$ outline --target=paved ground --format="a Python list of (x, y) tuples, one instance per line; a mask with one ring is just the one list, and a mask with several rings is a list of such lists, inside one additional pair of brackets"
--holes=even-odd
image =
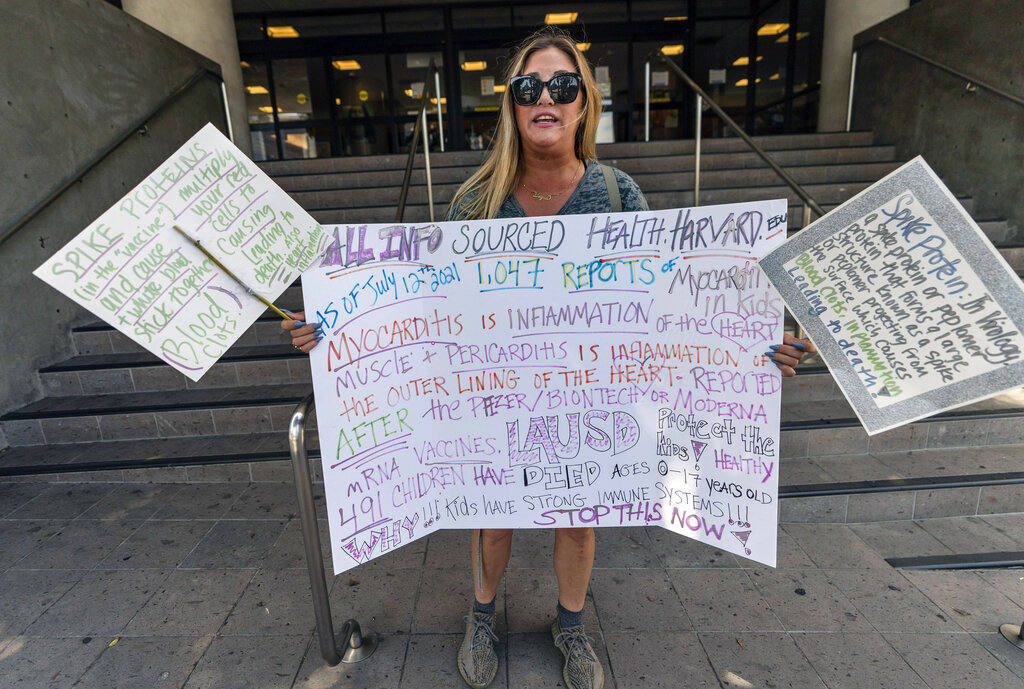
[[(380, 650), (363, 664), (327, 667), (320, 658), (292, 485), (285, 483), (141, 484), (0, 482), (0, 685), (7, 687), (250, 689), (353, 687), (462, 687), (454, 660), (471, 591), (467, 532), (442, 532), (337, 578), (329, 578), (336, 628), (350, 615), (381, 634)], [(888, 567), (885, 556), (990, 550), (1024, 550), (1024, 522), (1016, 515), (852, 525), (788, 524), (780, 528), (779, 569), (763, 568), (657, 529), (607, 529), (598, 531), (598, 556), (586, 612), (587, 623), (606, 668), (609, 687), (957, 688), (1024, 687), (1024, 656), (995, 633), (999, 623), (1024, 621), (1024, 570), (903, 572)], [(495, 688), (562, 687), (559, 655), (546, 632), (556, 596), (550, 561), (551, 531), (530, 531), (517, 534), (513, 559), (498, 600), (501, 665)]]

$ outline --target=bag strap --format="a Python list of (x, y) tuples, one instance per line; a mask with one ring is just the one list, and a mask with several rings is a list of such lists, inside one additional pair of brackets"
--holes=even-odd
[(617, 182), (612, 168), (606, 165), (602, 164), (600, 165), (603, 174), (608, 193), (611, 206), (611, 212), (616, 213), (622, 211), (621, 199)]

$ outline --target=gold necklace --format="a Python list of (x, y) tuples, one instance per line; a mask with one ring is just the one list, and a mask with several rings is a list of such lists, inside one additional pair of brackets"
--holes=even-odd
[(532, 193), (532, 197), (537, 200), (543, 201), (547, 201), (551, 200), (553, 196), (561, 196), (566, 191), (574, 185), (580, 168), (575, 168), (573, 176), (568, 184), (558, 192), (554, 192), (542, 193), (527, 186), (524, 180), (522, 183), (523, 188)]

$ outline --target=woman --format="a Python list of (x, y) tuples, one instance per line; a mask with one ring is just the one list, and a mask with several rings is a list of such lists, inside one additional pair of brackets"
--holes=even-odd
[[(450, 206), (445, 220), (496, 218), (608, 212), (613, 208), (612, 196), (619, 196), (622, 211), (644, 211), (649, 206), (633, 179), (616, 169), (609, 178), (596, 161), (596, 133), (601, 107), (599, 91), (587, 63), (568, 34), (547, 27), (532, 35), (519, 47), (511, 61), (493, 147), (482, 167), (461, 186)], [(558, 584), (557, 614), (551, 627), (555, 645), (564, 655), (563, 678), (569, 689), (601, 689), (604, 671), (583, 630), (583, 609), (594, 559), (595, 539), (594, 528), (560, 528), (555, 530), (554, 567)], [(474, 532), (472, 546), (474, 602), (457, 660), (463, 679), (474, 689), (486, 688), (496, 676), (498, 661), (494, 646), (497, 637), (493, 631), (496, 593), (511, 553), (512, 529), (485, 529)], [(787, 335), (772, 359), (787, 377), (806, 351), (815, 351), (810, 343), (795, 342)], [(293, 344), (307, 353), (321, 338), (313, 325), (301, 323), (304, 314), (298, 313), (299, 322), (285, 321), (282, 327), (292, 331)]]

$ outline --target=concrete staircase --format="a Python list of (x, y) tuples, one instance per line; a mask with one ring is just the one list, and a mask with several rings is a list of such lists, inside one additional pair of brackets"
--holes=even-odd
[[(0, 453), (0, 478), (33, 476), (47, 480), (148, 481), (290, 481), (286, 433), (292, 409), (311, 389), (307, 359), (292, 349), (274, 317), (262, 317), (199, 383), (192, 383), (101, 322), (72, 331), (77, 356), (40, 371), (46, 397), (0, 418), (0, 429), (10, 447)], [(1024, 392), (1008, 394), (871, 438), (865, 434), (826, 369), (812, 359), (784, 383), (781, 481), (781, 520), (789, 522), (861, 522), (1022, 512), (1024, 505)], [(405, 163), (405, 156), (272, 162), (263, 167), (322, 223), (393, 221)], [(891, 147), (874, 145), (870, 132), (765, 137), (757, 140), (828, 211), (900, 165)], [(803, 205), (737, 138), (704, 141), (700, 202), (707, 204), (785, 197), (790, 199), (790, 229), (796, 231)], [(610, 144), (598, 148), (601, 159), (633, 175), (654, 209), (692, 205), (693, 141), (645, 143)], [(458, 186), (482, 160), (480, 151), (431, 155), (436, 218), (441, 216)], [(1024, 241), (1002, 221), (980, 218), (980, 225), (1019, 274), (1024, 270)], [(422, 161), (416, 163), (405, 221), (427, 220), (426, 193)], [(296, 284), (277, 301), (284, 307), (300, 305), (302, 297)], [(316, 433), (307, 438), (312, 457), (317, 455)], [(971, 199), (960, 199), (970, 211)]]

